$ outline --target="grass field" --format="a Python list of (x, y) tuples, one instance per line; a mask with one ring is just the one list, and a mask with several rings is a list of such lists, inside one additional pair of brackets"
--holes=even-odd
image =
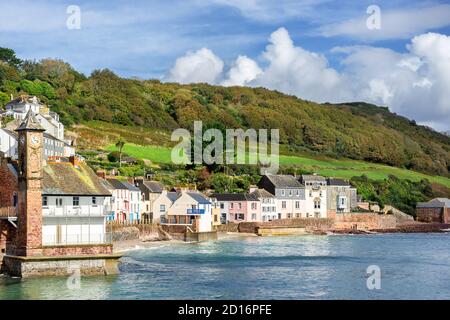
[[(438, 183), (450, 188), (450, 179), (439, 176), (431, 176), (413, 171), (399, 168), (353, 160), (316, 159), (304, 157), (280, 155), (280, 166), (297, 166), (309, 171), (317, 173), (328, 177), (332, 177), (348, 179), (354, 176), (367, 175), (370, 179), (381, 180), (386, 178), (390, 175), (394, 175), (401, 179), (408, 179), (412, 181), (418, 181), (425, 178), (434, 183)], [(144, 146), (128, 143), (124, 147), (123, 152), (135, 158), (149, 160), (155, 163), (171, 163), (171, 148), (155, 146)], [(116, 145), (109, 145), (105, 150), (112, 151), (117, 151)]]

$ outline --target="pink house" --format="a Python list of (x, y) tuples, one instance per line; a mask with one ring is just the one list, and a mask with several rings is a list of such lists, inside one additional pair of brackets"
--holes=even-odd
[(211, 196), (219, 205), (223, 216), (226, 216), (226, 222), (257, 222), (261, 221), (261, 217), (260, 202), (254, 195), (246, 194), (240, 193), (242, 194), (214, 194)]

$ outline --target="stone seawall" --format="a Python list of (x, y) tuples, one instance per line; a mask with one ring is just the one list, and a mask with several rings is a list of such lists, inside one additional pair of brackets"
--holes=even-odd
[(141, 224), (143, 225), (127, 226), (113, 226), (112, 233), (113, 242), (134, 240), (149, 241), (161, 241), (170, 239), (165, 230), (159, 226), (155, 224)]
[(306, 233), (323, 233), (335, 230), (376, 230), (380, 229), (387, 230), (396, 228), (398, 224), (398, 220), (396, 216), (392, 215), (381, 215), (377, 213), (348, 213), (346, 214), (337, 214), (332, 218), (319, 218), (321, 219), (311, 218), (281, 219), (268, 222), (250, 222), (232, 223), (216, 227), (216, 230), (220, 232), (229, 232), (252, 233), (258, 234), (259, 230), (265, 233), (270, 233), (269, 229), (276, 229), (285, 228), (285, 232), (295, 232), (293, 228), (303, 229)]
[(397, 220), (395, 216), (389, 215), (382, 215), (375, 213), (350, 213), (346, 214), (337, 214), (335, 220), (334, 224), (334, 228), (338, 230), (347, 229), (365, 230), (388, 229), (393, 229), (397, 227)]

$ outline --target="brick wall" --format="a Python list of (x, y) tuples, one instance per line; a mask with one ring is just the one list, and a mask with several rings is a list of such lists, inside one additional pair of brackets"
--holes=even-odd
[[(416, 212), (417, 220), (421, 222), (425, 222), (430, 223), (432, 222), (443, 223), (442, 208), (416, 208)], [(448, 218), (448, 211), (447, 213), (447, 220)]]
[(113, 249), (112, 245), (79, 245), (77, 246), (54, 246), (42, 247), (42, 254), (45, 256), (65, 256), (92, 255), (109, 254), (113, 254)]

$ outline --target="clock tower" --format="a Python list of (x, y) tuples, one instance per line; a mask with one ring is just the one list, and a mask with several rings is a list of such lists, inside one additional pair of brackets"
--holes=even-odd
[(16, 255), (21, 256), (33, 256), (41, 254), (42, 240), (42, 191), (43, 169), (43, 132), (45, 131), (40, 124), (30, 109), (24, 120), (16, 130), (19, 136), (18, 143), (19, 164), (18, 173), (19, 186), (18, 209), (18, 234), (16, 246)]

